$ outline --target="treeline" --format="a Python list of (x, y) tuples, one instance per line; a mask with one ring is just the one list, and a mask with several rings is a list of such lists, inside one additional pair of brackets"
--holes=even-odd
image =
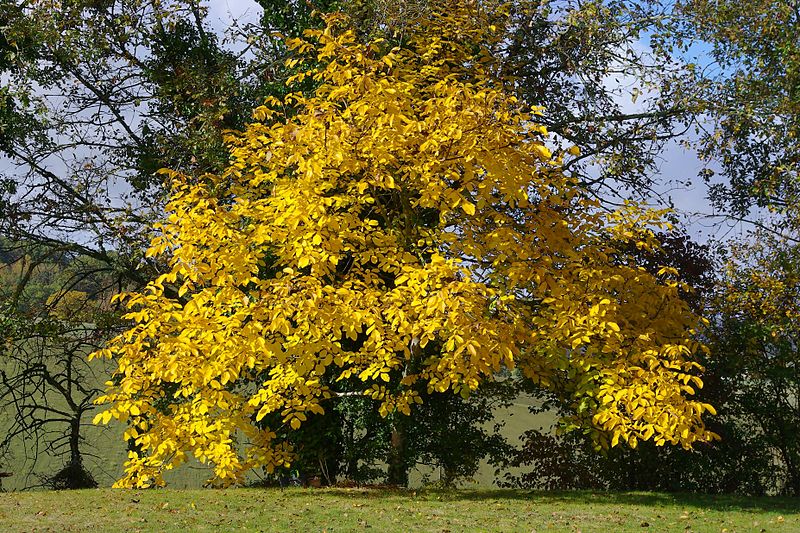
[[(367, 152), (348, 151), (353, 182), (363, 180), (375, 208), (348, 203), (345, 185), (326, 189), (319, 202), (342, 201), (332, 218), (351, 208), (353, 219), (403, 241), (401, 265), (431, 265), (433, 255), (465, 259), (472, 276), (486, 276), (483, 314), (464, 314), (462, 341), (489, 323), (500, 329), (517, 320), (532, 331), (561, 317), (587, 317), (601, 301), (615, 322), (578, 321), (559, 345), (555, 328), (537, 344), (508, 339), (510, 357), (478, 379), (471, 368), (457, 368), (445, 335), (459, 306), (442, 311), (439, 331), (425, 345), (410, 324), (407, 352), (369, 370), (366, 327), (332, 341), (330, 369), (291, 369), (319, 394), (288, 386), (263, 402), (275, 404), (261, 414), (242, 402), (242, 442), (197, 444), (196, 426), (168, 439), (157, 422), (184, 412), (189, 400), (172, 400), (191, 372), (162, 376), (119, 344), (113, 361), (127, 361), (110, 379), (112, 389), (132, 379), (157, 385), (114, 405), (126, 414), (128, 450), (140, 461), (127, 465), (143, 484), (159, 468), (148, 439), (165, 439), (173, 456), (189, 452), (219, 466), (221, 460), (269, 466), (262, 473), (269, 484), (295, 478), (404, 484), (415, 465), (435, 466), (444, 485), (471, 478), (485, 459), (497, 468), (498, 483), (525, 487), (642, 489), (799, 494), (800, 472), (797, 317), (800, 312), (798, 261), (799, 19), (793, 3), (689, 0), (684, 2), (564, 1), (447, 3), (438, 0), (279, 2), (260, 0), (260, 19), (215, 33), (208, 5), (196, 1), (0, 2), (0, 150), (11, 164), (0, 178), (0, 345), (5, 451), (23, 439), (27, 448), (63, 458), (64, 469), (42, 480), (56, 489), (94, 484), (81, 456), (91, 447), (80, 431), (96, 415), (104, 377), (84, 357), (144, 321), (121, 318), (126, 309), (111, 297), (122, 292), (139, 293), (160, 278), (158, 296), (183, 308), (206, 288), (189, 273), (169, 277), (189, 243), (198, 251), (194, 265), (217, 264), (214, 251), (244, 258), (256, 252), (254, 280), (233, 287), (254, 301), (258, 283), (274, 283), (287, 267), (339, 290), (372, 278), (384, 304), (405, 281), (389, 263), (353, 248), (324, 272), (313, 265), (337, 236), (322, 233), (290, 253), (264, 235), (262, 251), (202, 239), (174, 229), (187, 220), (239, 236), (259, 215), (249, 211), (226, 227), (238, 198), (269, 204), (280, 176), (299, 180), (302, 173), (281, 139), (308, 160), (327, 149), (298, 134), (319, 118), (321, 137), (341, 124), (327, 117), (347, 107), (330, 101), (330, 87), (341, 84), (340, 101), (393, 113), (402, 98), (318, 74), (330, 67), (364, 79), (417, 84), (403, 120), (424, 125), (422, 138), (399, 137), (400, 125), (375, 131), (373, 122), (347, 122), (349, 128), (386, 135)], [(426, 187), (410, 184), (410, 172), (449, 124), (461, 128), (472, 100), (446, 107), (477, 86), (498, 97), (474, 141), (480, 149), (490, 131), (519, 140), (497, 168), (516, 169), (536, 151), (531, 211), (496, 191), (466, 184), (497, 172), (485, 157), (469, 179), (470, 153), (458, 161), (437, 194), (455, 193), (448, 205), (420, 202)], [(741, 239), (695, 244), (674, 215), (610, 215), (623, 200), (657, 199), (660, 164), (672, 143), (692, 144), (705, 164), (699, 176), (677, 176), (685, 184), (706, 179), (715, 211), (735, 222), (765, 212)], [(561, 417), (558, 433), (531, 430), (521, 443), (505, 441), (491, 416), (522, 393)], [(202, 394), (212, 379), (185, 396), (216, 416), (232, 398), (275, 378), (279, 364), (242, 364), (229, 384)], [(552, 252), (550, 281), (511, 287), (506, 280), (529, 273), (511, 261), (538, 247)], [(450, 48), (423, 51), (420, 36), (443, 11), (454, 17), (440, 39)], [(619, 381), (639, 379), (650, 384), (605, 402), (611, 367)], [(302, 326), (293, 315), (283, 331), (262, 334), (285, 353)], [(506, 249), (488, 237), (502, 225), (515, 229), (519, 247)], [(446, 161), (474, 132), (463, 126), (449, 152), (430, 152), (430, 161)], [(463, 343), (474, 369), (494, 361), (476, 344)], [(571, 233), (552, 238), (533, 221), (562, 221)], [(266, 434), (270, 443), (241, 458), (234, 447)], [(528, 115), (529, 130), (520, 138), (502, 113)], [(416, 57), (432, 58), (430, 80), (409, 71)], [(275, 172), (258, 185), (230, 172), (235, 163), (251, 174)], [(330, 36), (331, 49), (300, 61), (304, 49)], [(175, 331), (149, 337), (140, 353), (154, 352)], [(665, 345), (705, 345), (689, 354), (668, 355)], [(472, 279), (456, 269), (438, 279), (444, 285)], [(639, 346), (651, 343), (659, 363), (644, 364)], [(374, 43), (358, 60), (346, 55), (359, 43)], [(633, 305), (658, 295), (649, 317)], [(648, 228), (663, 216), (673, 219), (674, 230)], [(334, 24), (315, 13), (344, 12), (347, 17)], [(682, 389), (665, 408), (667, 382)], [(640, 407), (670, 414), (665, 420), (636, 411)], [(184, 189), (195, 204), (180, 204), (175, 191)], [(214, 354), (218, 384), (226, 356)], [(585, 279), (604, 271), (597, 292)], [(613, 270), (631, 278), (612, 288)], [(200, 218), (196, 197), (213, 206)], [(236, 314), (235, 306), (219, 310), (219, 321)], [(619, 426), (597, 416), (613, 409)], [(507, 144), (484, 149), (502, 158)], [(444, 81), (455, 84), (452, 93), (438, 93)], [(224, 265), (234, 276), (239, 268), (235, 260)], [(697, 314), (707, 323), (688, 326)], [(287, 233), (298, 244), (306, 235)], [(166, 218), (182, 209), (183, 220)], [(306, 197), (300, 188), (288, 200)]]

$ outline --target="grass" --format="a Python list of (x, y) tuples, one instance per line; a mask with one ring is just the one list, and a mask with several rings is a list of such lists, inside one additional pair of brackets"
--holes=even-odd
[(209, 531), (302, 531), (306, 532), (375, 531), (424, 531), (437, 532), (486, 531), (646, 532), (800, 532), (800, 501), (783, 498), (755, 498), (644, 493), (613, 493), (591, 492), (548, 493), (510, 490), (398, 491), (371, 489), (286, 489), (176, 490), (133, 491), (97, 489), (69, 492), (0, 493), (0, 529), (7, 532), (24, 531), (162, 531), (166, 532)]

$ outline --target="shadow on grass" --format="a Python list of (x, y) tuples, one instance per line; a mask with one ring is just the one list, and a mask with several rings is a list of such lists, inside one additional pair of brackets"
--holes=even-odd
[(445, 501), (454, 501), (499, 502), (503, 500), (520, 500), (548, 505), (556, 503), (575, 505), (592, 504), (684, 508), (689, 507), (699, 509), (761, 513), (770, 512), (785, 514), (800, 514), (800, 498), (780, 497), (756, 497), (732, 495), (716, 495), (681, 493), (619, 492), (589, 491), (564, 491), (554, 492), (504, 489), (464, 489), (458, 490), (434, 489), (350, 488), (326, 488), (328, 489), (287, 491), (287, 496), (293, 493), (300, 497), (307, 497), (311, 494), (324, 498), (327, 494), (334, 497), (377, 500), (391, 498), (406, 498), (435, 499)]

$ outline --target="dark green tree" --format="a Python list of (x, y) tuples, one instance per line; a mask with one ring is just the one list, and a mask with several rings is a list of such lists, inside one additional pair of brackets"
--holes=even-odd
[(737, 0), (683, 0), (675, 4), (677, 24), (671, 37), (685, 48), (692, 43), (702, 43), (711, 51), (703, 58), (706, 64), (701, 77), (683, 82), (683, 90), (697, 103), (698, 111), (705, 119), (699, 122), (699, 145), (701, 153), (710, 163), (705, 177), (712, 178), (714, 170), (721, 172), (723, 180), (713, 180), (712, 197), (718, 206), (731, 210), (737, 216), (746, 215), (751, 206), (786, 207), (798, 193), (798, 171), (800, 167), (800, 61), (800, 10), (795, 0), (759, 0), (752, 2)]

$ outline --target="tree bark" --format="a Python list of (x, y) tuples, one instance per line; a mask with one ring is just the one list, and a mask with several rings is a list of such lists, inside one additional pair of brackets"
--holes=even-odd
[(387, 484), (405, 487), (408, 485), (408, 466), (406, 460), (406, 417), (396, 412), (393, 416), (390, 438), (390, 442), (389, 463), (387, 475)]
[(72, 419), (70, 423), (70, 435), (69, 439), (70, 451), (70, 465), (78, 467), (82, 465), (82, 457), (80, 451), (80, 416)]

